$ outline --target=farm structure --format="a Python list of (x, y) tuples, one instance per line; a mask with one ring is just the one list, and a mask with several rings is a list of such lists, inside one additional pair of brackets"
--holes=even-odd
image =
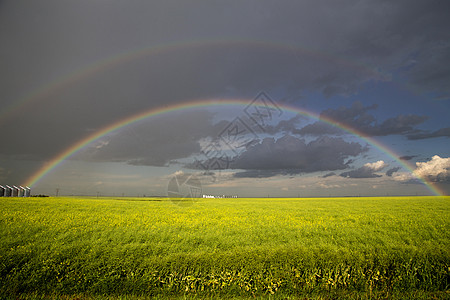
[(31, 188), (27, 186), (25, 187), (12, 185), (14, 186), (4, 185), (0, 185), (0, 197), (30, 197), (31, 195)]

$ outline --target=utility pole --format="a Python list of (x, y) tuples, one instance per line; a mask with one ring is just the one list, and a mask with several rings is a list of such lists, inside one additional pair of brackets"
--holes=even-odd
[(59, 193), (59, 188), (56, 188), (56, 197), (58, 197)]

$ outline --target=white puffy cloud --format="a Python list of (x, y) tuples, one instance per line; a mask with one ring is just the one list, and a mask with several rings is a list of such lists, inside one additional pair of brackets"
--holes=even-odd
[(442, 158), (438, 155), (434, 155), (430, 161), (426, 162), (416, 162), (417, 169), (413, 172), (418, 176), (436, 182), (450, 181), (450, 158)]
[(364, 165), (365, 167), (370, 169), (375, 172), (378, 171), (379, 171), (386, 167), (387, 165), (384, 161), (380, 160), (379, 161), (372, 163), (367, 163)]
[(420, 180), (411, 173), (409, 172), (397, 172), (392, 177), (393, 180), (402, 183), (420, 183)]
[(375, 174), (375, 172), (379, 171), (389, 165), (384, 162), (384, 161), (380, 160), (379, 161), (371, 163), (367, 163), (365, 164), (361, 167), (357, 169), (350, 171), (341, 173), (340, 175), (341, 177), (354, 178), (370, 178), (381, 177), (382, 175)]
[(327, 189), (337, 188), (341, 188), (341, 185), (337, 184), (329, 184), (321, 182), (317, 184), (322, 188)]

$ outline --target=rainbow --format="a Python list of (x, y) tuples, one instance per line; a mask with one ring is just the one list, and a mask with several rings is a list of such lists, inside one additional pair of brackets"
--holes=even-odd
[(374, 69), (366, 65), (315, 49), (306, 49), (293, 44), (283, 44), (270, 41), (256, 40), (207, 40), (205, 41), (185, 41), (129, 50), (125, 52), (109, 56), (109, 57), (92, 62), (55, 79), (14, 101), (0, 112), (0, 125), (8, 120), (10, 120), (20, 113), (22, 108), (33, 103), (49, 99), (55, 94), (95, 75), (127, 63), (144, 58), (178, 51), (193, 50), (204, 48), (213, 50), (228, 47), (240, 47), (252, 49), (265, 49), (277, 51), (284, 53), (291, 53), (319, 59), (334, 64), (338, 64), (365, 74), (369, 74), (373, 77), (379, 79), (383, 79), (387, 77)]
[[(198, 100), (190, 102), (176, 104), (169, 106), (151, 109), (132, 115), (108, 125), (75, 143), (63, 151), (46, 163), (36, 172), (29, 177), (23, 185), (32, 187), (40, 180), (67, 159), (91, 143), (117, 130), (153, 116), (162, 115), (172, 112), (197, 108), (206, 108), (212, 106), (246, 106), (251, 102), (248, 100), (232, 99), (218, 101), (210, 100)], [(369, 144), (382, 151), (391, 157), (402, 166), (417, 177), (420, 181), (424, 183), (431, 192), (436, 195), (443, 195), (443, 192), (426, 179), (418, 177), (409, 165), (399, 159), (399, 156), (381, 143), (370, 137), (364, 136), (364, 134), (331, 119), (322, 117), (312, 112), (301, 109), (284, 104), (277, 104), (281, 109), (320, 120), (345, 131), (362, 139)]]

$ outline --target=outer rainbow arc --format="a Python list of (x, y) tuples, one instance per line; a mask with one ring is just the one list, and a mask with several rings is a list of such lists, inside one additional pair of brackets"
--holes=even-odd
[(378, 78), (384, 78), (385, 76), (376, 70), (358, 62), (356, 62), (321, 51), (312, 49), (306, 49), (294, 44), (283, 44), (270, 41), (258, 40), (232, 40), (186, 41), (153, 46), (146, 48), (140, 48), (118, 54), (112, 55), (104, 59), (101, 59), (73, 71), (52, 81), (29, 93), (25, 96), (17, 100), (11, 105), (5, 109), (0, 113), (0, 125), (8, 119), (13, 117), (19, 112), (21, 107), (34, 102), (75, 83), (110, 68), (145, 57), (183, 49), (207, 47), (228, 47), (232, 46), (253, 47), (257, 47), (282, 51), (291, 51), (294, 53), (300, 52), (309, 56), (341, 64), (347, 67), (357, 69), (373, 75)]
[[(102, 137), (116, 130), (150, 117), (180, 110), (212, 106), (237, 105), (247, 105), (251, 102), (248, 100), (230, 99), (232, 100), (220, 100), (220, 102), (213, 102), (210, 100), (201, 100), (190, 102), (177, 104), (166, 107), (155, 108), (129, 116), (121, 120), (108, 125), (74, 144), (56, 156), (41, 167), (38, 171), (28, 178), (23, 185), (31, 187), (65, 160), (89, 144)], [(373, 146), (387, 154), (409, 171), (418, 179), (425, 184), (430, 191), (436, 195), (443, 195), (442, 191), (425, 179), (417, 176), (409, 165), (399, 159), (399, 156), (391, 150), (374, 139), (366, 136), (354, 129), (328, 118), (321, 117), (314, 113), (284, 104), (279, 105), (282, 109), (323, 121), (335, 127), (340, 128), (349, 133), (358, 136), (369, 144)]]

